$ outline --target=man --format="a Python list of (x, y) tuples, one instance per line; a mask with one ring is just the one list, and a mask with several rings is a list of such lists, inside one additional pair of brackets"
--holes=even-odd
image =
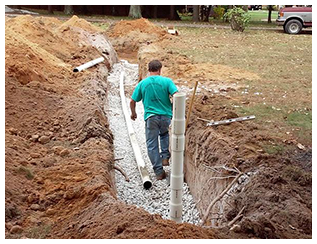
[[(135, 110), (136, 103), (142, 100), (144, 108), (145, 131), (146, 135), (146, 140), (148, 155), (153, 166), (154, 171), (158, 180), (166, 179), (166, 174), (162, 167), (169, 165), (170, 152), (169, 151), (169, 126), (171, 122), (172, 114), (172, 105), (169, 97), (172, 96), (178, 91), (177, 88), (171, 79), (166, 77), (161, 76), (161, 72), (162, 66), (161, 62), (157, 60), (153, 60), (148, 65), (149, 76), (138, 83), (132, 95), (132, 98), (130, 103), (131, 115), (131, 119), (134, 120), (138, 117)], [(160, 140), (160, 152), (159, 149), (158, 137)]]

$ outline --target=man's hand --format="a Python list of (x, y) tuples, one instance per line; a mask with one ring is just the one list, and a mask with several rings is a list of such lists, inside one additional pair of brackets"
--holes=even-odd
[(137, 117), (137, 114), (136, 113), (132, 113), (131, 115), (131, 119), (134, 121)]
[(130, 102), (131, 115), (131, 119), (134, 121), (137, 117), (136, 110), (135, 112), (136, 103), (132, 98)]

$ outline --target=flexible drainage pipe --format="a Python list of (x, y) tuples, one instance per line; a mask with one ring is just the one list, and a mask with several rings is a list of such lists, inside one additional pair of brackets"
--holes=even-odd
[(182, 202), (183, 180), (184, 176), (183, 171), (184, 151), (185, 145), (185, 107), (186, 95), (183, 93), (176, 93), (173, 97), (173, 112), (172, 127), (171, 150), (171, 164), (172, 164), (170, 181), (171, 189), (170, 212), (170, 218), (178, 223), (182, 223)]
[(143, 158), (140, 148), (137, 141), (136, 135), (133, 128), (128, 110), (126, 102), (126, 99), (124, 91), (124, 82), (123, 84), (124, 78), (124, 72), (122, 72), (120, 76), (120, 94), (123, 112), (124, 114), (127, 126), (130, 139), (135, 156), (137, 164), (142, 180), (144, 188), (147, 189), (151, 188), (152, 184), (144, 161)]
[(73, 69), (73, 72), (79, 72), (83, 70), (91, 67), (99, 63), (104, 61), (104, 57), (100, 57), (96, 59), (95, 59), (84, 64)]

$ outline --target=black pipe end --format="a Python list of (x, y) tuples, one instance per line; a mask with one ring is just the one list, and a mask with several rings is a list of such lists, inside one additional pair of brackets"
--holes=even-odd
[(78, 72), (80, 71), (76, 68), (72, 70), (74, 71), (72, 72)]
[(145, 181), (143, 184), (144, 188), (147, 189), (151, 188), (152, 186), (152, 182), (150, 181)]

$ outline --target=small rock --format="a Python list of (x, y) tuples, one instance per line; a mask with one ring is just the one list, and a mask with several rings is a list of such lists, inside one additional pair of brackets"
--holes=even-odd
[(64, 150), (64, 147), (60, 146), (55, 146), (52, 148), (54, 152), (54, 154), (59, 155), (62, 150)]
[(54, 209), (50, 208), (46, 210), (46, 214), (48, 215), (52, 215), (56, 213), (56, 211)]
[(8, 128), (10, 129), (8, 130), (11, 135), (17, 135), (18, 134), (18, 130), (14, 128), (10, 127), (12, 128)]
[(46, 167), (50, 167), (54, 165), (55, 163), (56, 165), (57, 160), (53, 157), (45, 157), (43, 160), (43, 166)]
[(23, 231), (22, 227), (18, 225), (14, 225), (10, 230), (10, 233), (13, 234), (22, 233)]
[(30, 207), (31, 210), (35, 210), (36, 211), (40, 209), (40, 205), (38, 204), (32, 204)]
[(37, 153), (31, 153), (30, 156), (32, 158), (40, 158), (41, 156), (41, 154)]
[(44, 135), (45, 136), (41, 136), (38, 140), (40, 143), (45, 144), (49, 142), (50, 140), (50, 138), (49, 137)]
[(69, 155), (70, 154), (70, 150), (66, 149), (65, 149), (60, 152), (60, 156), (64, 157), (65, 156)]
[(305, 148), (305, 146), (299, 143), (298, 142), (297, 146), (299, 149), (304, 150)]
[(10, 231), (13, 226), (11, 223), (5, 223), (5, 228)]
[(32, 135), (30, 139), (30, 141), (34, 142), (38, 141), (39, 137), (39, 135)]

